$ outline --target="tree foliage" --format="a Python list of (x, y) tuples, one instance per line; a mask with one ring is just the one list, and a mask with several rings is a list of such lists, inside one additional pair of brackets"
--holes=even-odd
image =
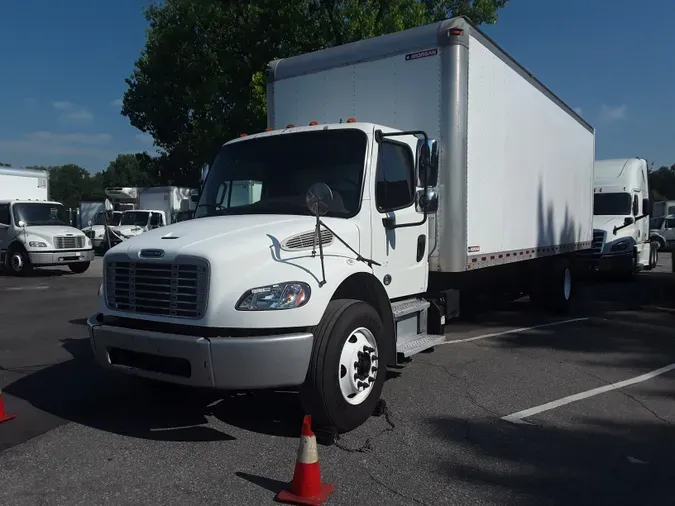
[(49, 171), (49, 187), (50, 199), (63, 203), (66, 208), (78, 208), (80, 202), (88, 200), (97, 201), (105, 200), (105, 188), (112, 187), (146, 187), (163, 183), (158, 160), (145, 152), (134, 154), (121, 154), (108, 165), (107, 169), (93, 175), (83, 168), (77, 165), (71, 164), (56, 166), (34, 166), (28, 168)]
[(655, 201), (662, 200), (670, 200), (675, 199), (675, 164), (671, 166), (663, 166), (656, 170), (650, 171), (649, 176), (649, 183), (651, 196)]
[(150, 25), (145, 46), (132, 74), (126, 81), (129, 87), (123, 99), (122, 114), (128, 117), (132, 125), (152, 135), (157, 146), (166, 152), (160, 160), (172, 184), (188, 184), (197, 180), (198, 167), (212, 159), (217, 149), (223, 142), (244, 132), (261, 131), (265, 126), (265, 93), (264, 70), (268, 61), (414, 27), (458, 15), (467, 15), (475, 25), (496, 22), (498, 10), (504, 7), (508, 0), (285, 0), (258, 0), (254, 2), (201, 0), (167, 0), (147, 7), (145, 13)]

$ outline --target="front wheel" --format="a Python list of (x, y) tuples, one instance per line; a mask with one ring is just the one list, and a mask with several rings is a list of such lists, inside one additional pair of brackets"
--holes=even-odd
[(81, 274), (87, 271), (90, 265), (90, 262), (86, 261), (88, 262), (81, 262), (70, 264), (68, 264), (68, 266), (71, 271), (72, 272), (76, 274)]
[(14, 276), (24, 276), (29, 274), (32, 272), (33, 268), (27, 253), (23, 248), (19, 246), (11, 247), (8, 253), (7, 265)]
[(567, 313), (571, 308), (572, 302), (576, 294), (576, 275), (571, 263), (565, 260), (551, 262), (543, 269), (536, 272), (536, 279), (530, 292), (530, 298), (539, 308), (557, 313)]
[(313, 329), (314, 341), (311, 359), (306, 379), (300, 391), (303, 407), (313, 418), (319, 426), (332, 426), (341, 433), (350, 431), (363, 424), (372, 414), (380, 397), (386, 376), (385, 366), (380, 367), (379, 354), (384, 346), (384, 329), (382, 321), (373, 307), (361, 301), (349, 299), (338, 299), (330, 302), (319, 325)]

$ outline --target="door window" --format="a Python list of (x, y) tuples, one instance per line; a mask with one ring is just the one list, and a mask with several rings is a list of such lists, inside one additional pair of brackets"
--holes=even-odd
[(9, 208), (9, 204), (0, 204), (0, 224), (9, 225), (11, 225), (11, 221)]
[(408, 207), (414, 202), (415, 189), (414, 184), (414, 160), (411, 149), (405, 144), (389, 141), (385, 141), (380, 144), (379, 161), (376, 176), (376, 201), (377, 209), (381, 212), (387, 212)]
[(164, 225), (163, 223), (162, 216), (160, 213), (152, 213), (151, 219), (150, 222), (150, 226), (151, 228), (155, 228), (160, 227)]

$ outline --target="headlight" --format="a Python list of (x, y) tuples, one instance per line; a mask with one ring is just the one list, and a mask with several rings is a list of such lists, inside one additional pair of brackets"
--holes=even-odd
[(300, 282), (285, 282), (251, 289), (244, 293), (235, 307), (236, 310), (245, 311), (255, 311), (274, 310), (298, 308), (306, 304), (310, 297), (311, 291), (310, 287), (306, 283)]
[(629, 240), (621, 240), (612, 246), (610, 251), (614, 252), (616, 251), (620, 251), (624, 250), (629, 246), (630, 242)]
[(48, 247), (47, 246), (47, 244), (45, 242), (39, 241), (30, 241), (29, 243), (29, 247), (38, 248)]
[(103, 293), (103, 285), (102, 283), (99, 287), (98, 292), (98, 297), (101, 297)]

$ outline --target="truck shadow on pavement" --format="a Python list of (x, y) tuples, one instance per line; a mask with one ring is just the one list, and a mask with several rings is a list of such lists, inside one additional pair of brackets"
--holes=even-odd
[[(298, 437), (303, 414), (298, 395), (290, 391), (223, 392), (149, 381), (119, 373), (109, 372), (99, 367), (93, 360), (89, 339), (63, 339), (62, 346), (72, 355), (73, 359), (33, 371), (26, 370), (24, 376), (5, 387), (3, 392), (27, 402), (36, 408), (66, 421), (117, 434), (150, 440), (167, 441), (224, 441), (236, 439), (228, 432), (233, 428), (278, 437)], [(70, 323), (85, 324), (87, 320), (77, 319)], [(395, 377), (399, 374), (392, 370), (387, 377)], [(36, 431), (31, 437), (45, 431)]]

